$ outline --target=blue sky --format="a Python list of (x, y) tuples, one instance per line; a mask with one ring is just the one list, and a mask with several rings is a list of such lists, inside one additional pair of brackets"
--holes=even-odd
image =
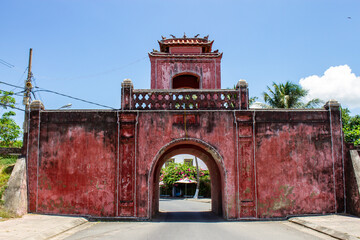
[[(0, 59), (14, 65), (10, 68), (0, 63), (0, 81), (22, 86), (27, 74), (23, 74), (27, 66), (29, 48), (33, 48), (33, 66), (32, 70), (37, 86), (116, 108), (120, 108), (120, 92), (122, 79), (131, 78), (135, 88), (150, 88), (150, 64), (147, 53), (158, 48), (157, 40), (161, 39), (161, 35), (168, 37), (172, 34), (180, 36), (209, 35), (214, 42), (213, 49), (218, 49), (223, 52), (222, 69), (222, 88), (232, 87), (240, 79), (245, 79), (249, 82), (250, 95), (261, 97), (261, 93), (273, 82), (300, 82), (310, 90), (310, 95), (325, 100), (332, 98), (339, 100), (345, 107), (351, 108), (352, 113), (360, 115), (360, 0), (298, 0), (256, 1), (252, 0), (224, 1), (179, 1), (165, 0), (149, 1), (75, 0), (71, 1), (57, 0), (28, 1), (4, 0), (0, 2), (0, 26), (1, 32)], [(72, 102), (72, 109), (99, 108), (94, 106), (41, 91), (40, 96), (47, 109), (55, 109)], [(16, 120), (20, 124), (24, 117), (18, 110)], [(13, 88), (0, 84), (2, 90), (12, 90)], [(18, 97), (19, 107), (23, 107)]]

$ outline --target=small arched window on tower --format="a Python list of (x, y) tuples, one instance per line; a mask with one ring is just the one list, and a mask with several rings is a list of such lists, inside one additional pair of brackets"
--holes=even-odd
[(200, 84), (199, 77), (189, 74), (185, 73), (187, 74), (176, 75), (178, 76), (173, 77), (172, 84), (172, 88), (175, 89), (198, 89), (200, 88)]

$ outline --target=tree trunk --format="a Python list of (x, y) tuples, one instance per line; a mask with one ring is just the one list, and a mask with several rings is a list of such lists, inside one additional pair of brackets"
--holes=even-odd
[(193, 198), (196, 199), (198, 198), (200, 184), (199, 173), (198, 161), (196, 156), (195, 155), (195, 160), (197, 172), (197, 185), (195, 194)]

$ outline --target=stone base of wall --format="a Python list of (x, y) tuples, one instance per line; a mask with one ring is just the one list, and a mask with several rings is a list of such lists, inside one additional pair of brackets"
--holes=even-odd
[(8, 187), (5, 191), (3, 197), (5, 204), (5, 208), (10, 211), (20, 216), (27, 213), (27, 192), (26, 169), (26, 162), (25, 158), (19, 158), (16, 163), (8, 183)]
[(360, 158), (358, 150), (350, 150), (349, 152), (350, 156), (349, 160), (346, 166), (346, 185), (347, 205), (347, 212), (353, 215), (355, 215), (360, 217)]

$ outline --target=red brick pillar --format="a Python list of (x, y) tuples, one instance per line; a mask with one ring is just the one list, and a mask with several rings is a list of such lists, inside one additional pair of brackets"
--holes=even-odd
[(130, 79), (126, 79), (122, 82), (121, 87), (122, 85), (121, 96), (121, 109), (124, 110), (128, 110), (132, 109), (132, 95), (133, 85), (131, 80)]
[(240, 104), (239, 102), (240, 108), (242, 110), (247, 110), (249, 107), (249, 101), (248, 86), (248, 82), (247, 84), (246, 80), (239, 80), (236, 86), (236, 88), (239, 92), (240, 97), (239, 95)]
[(137, 212), (136, 205), (136, 200), (137, 196), (136, 191), (136, 132), (135, 128), (136, 126), (136, 115), (131, 113), (128, 114), (124, 113), (119, 115), (119, 134), (120, 132), (119, 141), (119, 186), (118, 193), (119, 191), (118, 200), (118, 216), (127, 217), (136, 216)]
[(38, 100), (34, 100), (30, 105), (30, 113), (29, 130), (28, 134), (29, 134), (26, 148), (27, 148), (26, 162), (27, 166), (28, 186), (28, 212), (37, 212), (38, 202), (38, 176), (39, 158), (40, 136), (40, 132), (41, 112), (44, 108), (43, 104)]
[(254, 149), (255, 145), (254, 140), (255, 140), (254, 117), (254, 113), (248, 112), (237, 112), (236, 116), (237, 134), (237, 168), (237, 190), (238, 192), (236, 202), (237, 200), (237, 218), (257, 218), (256, 204), (256, 193), (255, 182)]

